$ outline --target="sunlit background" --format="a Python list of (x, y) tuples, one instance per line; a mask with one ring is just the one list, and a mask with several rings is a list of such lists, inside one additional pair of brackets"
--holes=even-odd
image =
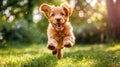
[[(0, 0), (0, 67), (120, 67), (120, 15), (120, 0)], [(40, 11), (39, 8), (42, 3), (46, 3), (50, 5), (60, 6), (61, 3), (65, 3), (65, 2), (69, 4), (74, 10), (72, 16), (71, 16), (69, 21), (70, 21), (74, 29), (74, 33), (76, 38), (76, 42), (74, 46), (70, 48), (65, 48), (63, 51), (63, 55), (62, 59), (58, 60), (56, 59), (55, 55), (53, 56), (50, 50), (48, 50), (46, 46), (47, 44), (47, 37), (46, 33), (47, 27), (49, 22), (48, 21), (45, 17)]]
[[(115, 40), (117, 34), (112, 34), (111, 36), (109, 29), (110, 29), (113, 27), (109, 28), (109, 26), (110, 24), (108, 20), (109, 19), (107, 11), (106, 2), (106, 0), (58, 0), (60, 1), (54, 0), (18, 0), (20, 1), (14, 0), (1, 0), (0, 3), (0, 43), (10, 42), (14, 42), (31, 43), (47, 43), (47, 38), (46, 31), (48, 23), (47, 19), (46, 19), (40, 11), (39, 8), (42, 3), (46, 3), (52, 5), (58, 6), (62, 3), (67, 2), (74, 10), (72, 16), (70, 17), (70, 21), (73, 26), (74, 30), (74, 33), (76, 37), (76, 42), (77, 44), (84, 43), (108, 43)], [(111, 0), (109, 1), (113, 3), (113, 5), (117, 5), (117, 0)], [(110, 37), (114, 36), (113, 37), (113, 38)], [(108, 9), (109, 11), (109, 8)]]

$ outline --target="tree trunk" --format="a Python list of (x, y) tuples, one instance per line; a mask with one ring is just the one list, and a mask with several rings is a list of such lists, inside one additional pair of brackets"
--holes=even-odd
[(108, 17), (108, 25), (111, 38), (112, 37), (120, 41), (120, 0), (116, 0), (116, 2), (113, 2), (113, 0), (106, 0), (107, 5)]

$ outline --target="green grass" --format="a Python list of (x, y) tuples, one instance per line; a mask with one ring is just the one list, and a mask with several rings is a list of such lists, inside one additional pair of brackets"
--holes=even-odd
[(98, 44), (90, 45), (75, 45), (74, 47), (70, 48), (66, 48), (64, 51), (64, 56), (61, 60), (57, 60), (55, 56), (51, 54), (51, 50), (50, 52), (46, 47), (45, 44), (30, 44), (32, 45), (22, 44), (23, 45), (19, 44), (15, 44), (13, 45), (6, 47), (8, 48), (0, 49), (0, 67), (120, 67), (120, 44), (110, 45), (102, 45)]

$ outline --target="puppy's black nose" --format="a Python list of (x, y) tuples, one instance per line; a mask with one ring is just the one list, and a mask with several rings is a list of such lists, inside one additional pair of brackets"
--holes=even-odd
[(58, 23), (60, 22), (60, 18), (58, 18), (56, 19)]

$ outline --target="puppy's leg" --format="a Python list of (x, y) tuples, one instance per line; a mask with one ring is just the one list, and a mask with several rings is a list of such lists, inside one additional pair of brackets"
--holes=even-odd
[(57, 46), (58, 43), (57, 42), (55, 39), (49, 39), (48, 42), (48, 46), (47, 44), (48, 49), (53, 50), (55, 50)]
[(56, 54), (57, 58), (57, 59), (61, 59), (62, 57), (62, 51), (61, 50), (63, 49), (57, 49), (57, 56)]
[(67, 47), (72, 47), (74, 44), (74, 39), (75, 41), (74, 37), (65, 37), (63, 41), (64, 46)]

